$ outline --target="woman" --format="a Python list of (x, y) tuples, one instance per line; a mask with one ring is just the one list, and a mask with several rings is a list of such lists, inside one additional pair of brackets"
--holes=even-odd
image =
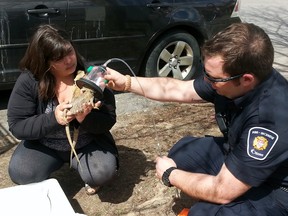
[[(82, 111), (73, 115), (66, 110), (72, 107), (69, 103), (72, 99), (74, 80), (78, 71), (85, 69), (83, 61), (66, 32), (49, 25), (41, 25), (36, 31), (31, 40), (24, 56), (20, 63), (20, 67), (23, 71), (15, 84), (8, 103), (8, 119), (9, 129), (14, 136), (21, 141), (12, 156), (9, 166), (9, 174), (13, 182), (20, 184), (24, 184), (41, 181), (49, 178), (50, 174), (60, 168), (64, 163), (69, 162), (71, 149), (65, 131), (65, 126), (68, 121), (72, 134), (74, 127), (79, 129), (78, 141), (75, 147), (80, 163), (73, 157), (71, 165), (80, 175), (86, 186), (87, 193), (92, 194), (96, 192), (96, 188), (103, 185), (113, 179), (117, 172), (118, 166), (118, 152), (113, 138), (109, 131), (116, 122), (115, 101), (113, 92), (106, 88), (103, 93), (103, 101), (93, 104), (89, 103), (83, 104)], [(93, 109), (96, 105), (100, 109)]]

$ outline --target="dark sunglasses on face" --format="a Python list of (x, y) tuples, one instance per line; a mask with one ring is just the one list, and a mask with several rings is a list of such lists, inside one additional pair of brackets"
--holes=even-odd
[(203, 66), (203, 71), (205, 78), (207, 78), (209, 81), (214, 83), (219, 82), (225, 82), (230, 81), (241, 77), (245, 74), (240, 74), (226, 78), (214, 78), (209, 75), (206, 71), (204, 67)]

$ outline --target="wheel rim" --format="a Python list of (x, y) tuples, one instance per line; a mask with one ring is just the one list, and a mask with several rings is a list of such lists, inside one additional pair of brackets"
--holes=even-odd
[(189, 44), (183, 41), (176, 41), (167, 45), (162, 51), (159, 56), (157, 63), (157, 71), (160, 77), (171, 77), (182, 80), (186, 78), (189, 74), (192, 69), (193, 63), (193, 53), (192, 49), (189, 45)]

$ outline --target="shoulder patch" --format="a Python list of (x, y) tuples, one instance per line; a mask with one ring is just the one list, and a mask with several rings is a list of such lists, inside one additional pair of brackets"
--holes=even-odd
[(249, 130), (247, 141), (247, 154), (251, 157), (258, 160), (264, 160), (269, 154), (278, 140), (278, 134), (272, 131), (265, 128), (259, 127), (254, 127)]

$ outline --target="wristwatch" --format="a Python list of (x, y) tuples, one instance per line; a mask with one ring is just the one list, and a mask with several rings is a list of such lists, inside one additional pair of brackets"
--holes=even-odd
[(172, 171), (178, 168), (175, 167), (171, 167), (169, 168), (163, 173), (162, 177), (162, 181), (165, 186), (171, 187), (172, 185), (170, 182), (169, 177)]

